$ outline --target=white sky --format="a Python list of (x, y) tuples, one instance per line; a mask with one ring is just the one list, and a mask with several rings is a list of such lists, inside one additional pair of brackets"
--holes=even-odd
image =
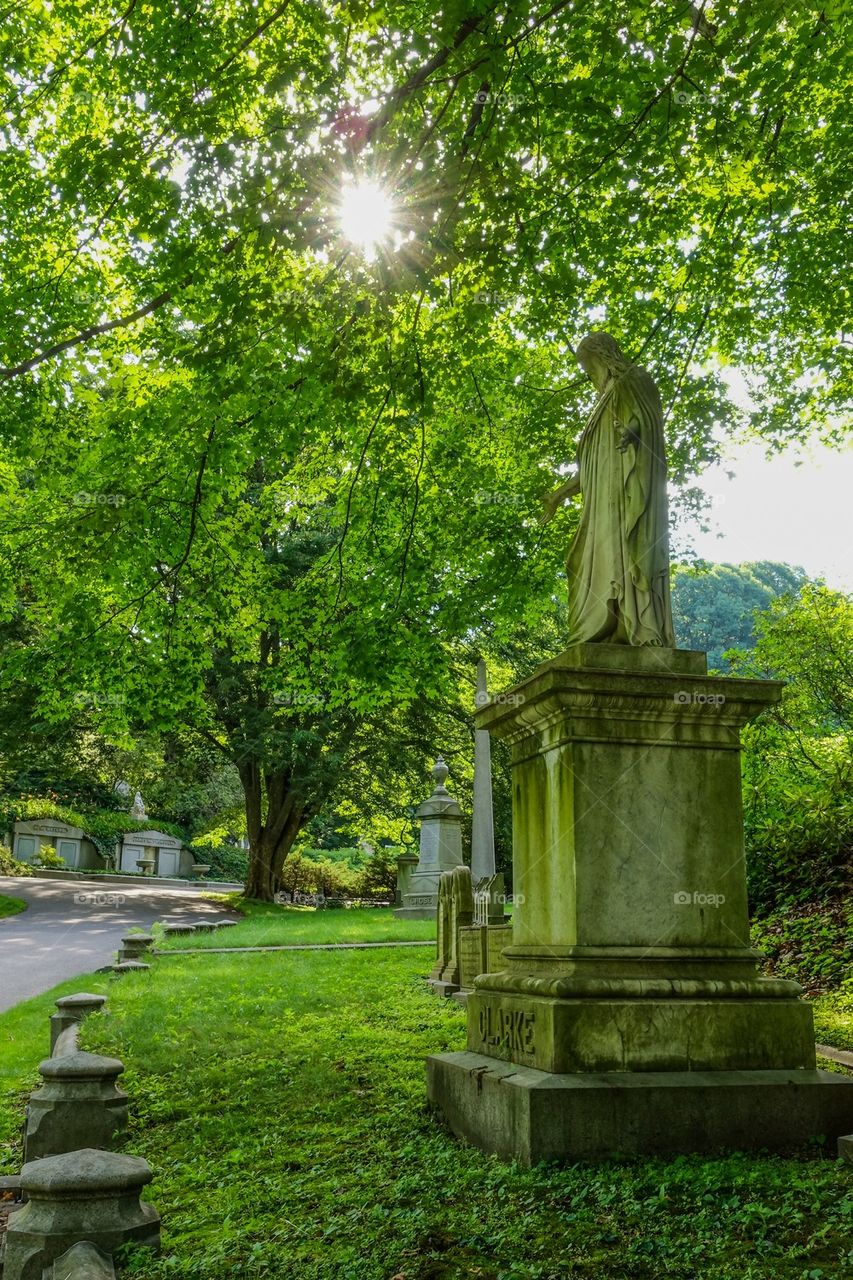
[(695, 554), (706, 560), (729, 563), (769, 560), (802, 566), (811, 576), (823, 576), (830, 586), (853, 592), (853, 452), (842, 453), (817, 445), (805, 450), (791, 450), (767, 459), (762, 445), (752, 443), (733, 446), (722, 464), (707, 469), (696, 482), (713, 501), (706, 520), (712, 531), (705, 535), (694, 522), (683, 522), (673, 549), (679, 554), (688, 533)]

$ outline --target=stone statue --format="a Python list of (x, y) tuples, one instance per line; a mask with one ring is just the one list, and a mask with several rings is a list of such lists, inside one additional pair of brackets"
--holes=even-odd
[(579, 363), (599, 394), (578, 441), (576, 473), (544, 500), (546, 522), (563, 501), (580, 493), (584, 502), (580, 523), (568, 555), (569, 605), (569, 646), (586, 643), (675, 646), (670, 599), (666, 464), (661, 400), (655, 383), (645, 370), (630, 363), (610, 335), (598, 331), (581, 340), (576, 353)]
[(137, 791), (135, 794), (134, 801), (130, 810), (130, 816), (136, 819), (145, 820), (147, 816), (141, 794)]

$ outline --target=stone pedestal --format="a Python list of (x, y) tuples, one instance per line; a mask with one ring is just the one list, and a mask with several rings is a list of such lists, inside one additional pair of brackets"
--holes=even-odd
[[(478, 723), (512, 743), (515, 893), (513, 935), (500, 968), (478, 977), (468, 1008), (468, 1053), (430, 1060), (430, 1094), (455, 1129), (485, 1149), (509, 1153), (495, 1126), (512, 1123), (517, 1156), (545, 1149), (534, 1137), (536, 1106), (512, 1101), (522, 1083), (498, 1072), (498, 1060), (526, 1070), (524, 1085), (533, 1096), (543, 1090), (564, 1119), (550, 1115), (552, 1154), (572, 1158), (590, 1153), (578, 1127), (594, 1079), (600, 1092), (598, 1155), (629, 1150), (613, 1089), (628, 1090), (626, 1107), (650, 1110), (632, 1120), (635, 1150), (702, 1150), (709, 1144), (751, 1145), (741, 1126), (745, 1110), (732, 1102), (733, 1087), (775, 1115), (759, 1145), (787, 1147), (823, 1114), (814, 1131), (834, 1139), (853, 1125), (831, 1132), (845, 1106), (853, 1107), (853, 1080), (840, 1090), (816, 1072), (811, 1013), (795, 983), (761, 977), (749, 940), (740, 789), (739, 730), (781, 694), (779, 683), (707, 677), (704, 654), (655, 648), (586, 644), (544, 665), (528, 680), (478, 714)], [(700, 1109), (712, 1108), (702, 1127), (655, 1126), (666, 1110), (665, 1091), (671, 1086), (676, 1107), (702, 1074), (712, 1078), (702, 1082)], [(777, 1103), (790, 1076), (799, 1083), (802, 1125)], [(485, 1088), (471, 1093), (462, 1078), (474, 1070)], [(486, 1079), (498, 1081), (484, 1104)]]
[(119, 964), (130, 961), (141, 961), (144, 954), (153, 946), (154, 940), (153, 935), (144, 933), (130, 933), (122, 936), (122, 946), (119, 950), (118, 955)]
[(116, 1275), (111, 1256), (88, 1242), (83, 1242), (75, 1245), (54, 1262), (53, 1267), (44, 1272), (44, 1280), (114, 1280)]
[(419, 806), (417, 813), (421, 823), (418, 865), (410, 873), (407, 890), (403, 894), (402, 906), (395, 908), (394, 913), (398, 918), (430, 919), (434, 917), (438, 904), (439, 881), (443, 873), (463, 864), (461, 837), (461, 812), (458, 804), (443, 785), (450, 771), (440, 756), (432, 770), (435, 787), (429, 799)]
[(21, 1174), (22, 1190), (28, 1202), (9, 1217), (3, 1275), (10, 1280), (42, 1280), (44, 1271), (75, 1244), (85, 1240), (109, 1254), (128, 1241), (158, 1249), (160, 1240), (160, 1219), (155, 1209), (139, 1200), (142, 1190), (153, 1177), (146, 1160), (117, 1153), (86, 1149), (26, 1163)]
[(30, 1095), (25, 1130), (25, 1160), (30, 1161), (87, 1147), (111, 1149), (116, 1135), (126, 1129), (128, 1118), (128, 1096), (115, 1084), (124, 1067), (120, 1060), (84, 1052), (76, 1052), (43, 1061), (38, 1068), (45, 1084)]

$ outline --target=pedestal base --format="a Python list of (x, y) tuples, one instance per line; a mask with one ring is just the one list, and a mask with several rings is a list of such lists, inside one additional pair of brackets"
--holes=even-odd
[(435, 1055), (426, 1060), (429, 1104), (441, 1110), (452, 1132), (482, 1150), (529, 1165), (544, 1161), (596, 1160), (626, 1156), (707, 1153), (722, 1149), (783, 1151), (818, 1139), (834, 1149), (838, 1137), (853, 1131), (853, 1080), (828, 1072), (808, 1070), (554, 1074), (502, 1062), (472, 1052)]
[(434, 994), (444, 998), (451, 997), (460, 990), (458, 984), (437, 979), (429, 979), (427, 984)]
[[(477, 977), (468, 1007), (468, 1050), (550, 1073), (745, 1071), (768, 1070), (815, 1070), (815, 1057), (812, 1008), (797, 998), (718, 998), (663, 997), (657, 989), (667, 984), (638, 981), (621, 985), (656, 991), (657, 997), (556, 999), (483, 990), (481, 985), (496, 976)], [(747, 991), (784, 986), (763, 978), (742, 985)], [(682, 986), (715, 988), (725, 984), (693, 982)]]
[(437, 894), (434, 901), (431, 906), (409, 907), (404, 906), (393, 909), (393, 916), (398, 919), (411, 920), (416, 919), (420, 920), (431, 919), (435, 920), (437, 905)]

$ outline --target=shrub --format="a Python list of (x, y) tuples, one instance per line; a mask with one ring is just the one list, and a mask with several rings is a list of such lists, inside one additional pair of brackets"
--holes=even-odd
[(29, 864), (17, 861), (13, 856), (11, 850), (0, 844), (0, 875), (7, 876), (32, 876), (33, 873), (32, 868)]
[(197, 844), (193, 843), (192, 849), (197, 861), (209, 865), (210, 870), (206, 875), (206, 880), (245, 883), (248, 867), (248, 852), (231, 844), (223, 843), (215, 845)]
[(64, 858), (57, 853), (55, 847), (48, 845), (42, 845), (37, 858), (37, 864), (41, 867), (47, 869), (61, 870), (66, 869), (66, 864)]
[(286, 861), (282, 872), (281, 889), (289, 893), (297, 892), (312, 894), (322, 894), (327, 897), (338, 898), (358, 896), (359, 888), (359, 873), (345, 863), (333, 861), (327, 858), (311, 859), (301, 854), (291, 854)]

